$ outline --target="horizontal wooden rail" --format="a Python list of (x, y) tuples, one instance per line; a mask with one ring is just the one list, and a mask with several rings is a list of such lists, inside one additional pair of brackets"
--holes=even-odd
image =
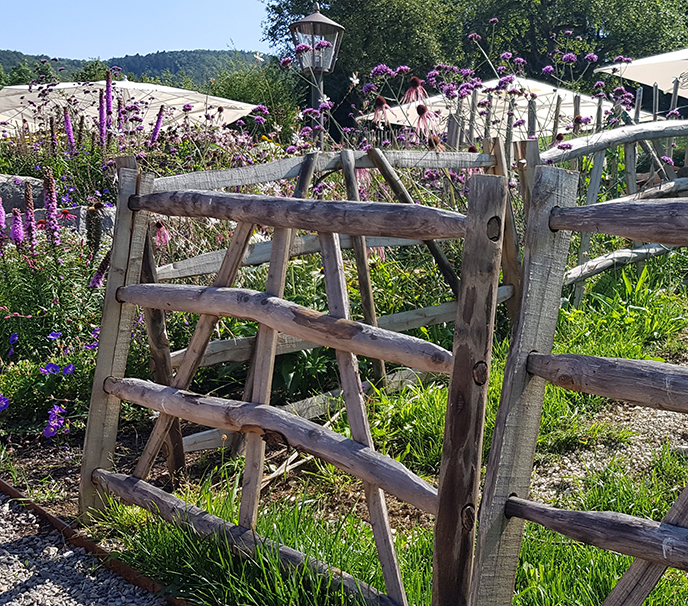
[[(213, 273), (218, 271), (226, 250), (219, 250), (206, 253), (156, 268), (158, 280), (169, 280)], [(242, 262), (242, 266), (254, 266), (269, 262), (272, 248), (272, 241), (256, 242), (250, 245)], [(290, 250), (290, 257), (296, 257), (320, 252), (320, 246), (317, 234), (295, 238)], [(398, 238), (371, 237), (366, 239), (368, 248), (422, 245), (423, 241)], [(342, 249), (353, 249), (353, 237), (346, 235), (340, 235), (340, 245)]]
[(674, 247), (669, 245), (657, 244), (649, 244), (631, 249), (620, 249), (593, 259), (566, 272), (564, 276), (564, 285), (570, 285), (587, 279), (593, 276), (615, 267), (619, 267), (638, 262), (669, 253)]
[(688, 571), (688, 529), (673, 525), (640, 518), (616, 512), (578, 511), (567, 511), (515, 497), (511, 497), (506, 501), (505, 513), (506, 517), (516, 517), (534, 522), (575, 540), (594, 546)]
[[(204, 171), (163, 177), (155, 180), (154, 191), (164, 191), (180, 189), (218, 189), (294, 178), (298, 177), (304, 156), (279, 160), (268, 163), (230, 169)], [(478, 154), (467, 152), (399, 151), (385, 151), (385, 155), (393, 167), (403, 168), (438, 169), (444, 168), (456, 170), (468, 168), (485, 168), (495, 165), (495, 156), (488, 154)], [(316, 161), (316, 172), (325, 172), (343, 169), (339, 152), (320, 152)], [(355, 151), (355, 168), (375, 168), (365, 152)]]
[(349, 594), (362, 597), (367, 603), (379, 606), (395, 606), (396, 602), (373, 587), (336, 568), (308, 556), (298, 551), (258, 535), (252, 530), (235, 525), (209, 513), (159, 489), (137, 478), (96, 468), (92, 475), (93, 482), (106, 492), (116, 496), (126, 503), (143, 508), (171, 523), (186, 527), (191, 527), (200, 537), (217, 536), (222, 539), (237, 553), (244, 557), (253, 557), (260, 550), (277, 556), (283, 565), (294, 568), (306, 567), (317, 574), (332, 578), (333, 587), (342, 589)]
[(582, 207), (554, 208), (550, 215), (549, 225), (552, 230), (569, 230), (587, 233), (600, 233), (619, 236), (638, 241), (683, 246), (688, 244), (688, 198), (651, 203), (643, 202), (614, 202), (600, 203)]
[(452, 366), (452, 354), (441, 347), (423, 340), (353, 321), (334, 317), (261, 292), (245, 289), (224, 288), (161, 284), (139, 284), (117, 290), (118, 301), (136, 304), (142, 307), (211, 315), (222, 317), (230, 316), (253, 320), (277, 330), (323, 346), (396, 363), (431, 372), (450, 373)]
[(625, 401), (657, 409), (688, 413), (688, 367), (647, 360), (636, 360), (568, 354), (553, 355), (532, 353), (528, 357), (527, 369), (529, 373), (539, 376), (554, 384), (570, 390), (603, 396), (612, 399)]
[(661, 122), (650, 122), (617, 128), (583, 137), (574, 138), (565, 142), (571, 149), (562, 149), (555, 147), (541, 153), (541, 162), (549, 164), (558, 163), (588, 155), (624, 144), (640, 141), (682, 136), (688, 135), (688, 120), (669, 120)]
[(205, 426), (234, 431), (261, 434), (265, 439), (286, 443), (292, 448), (310, 453), (364, 481), (377, 485), (402, 500), (412, 504), (427, 512), (435, 514), (437, 506), (437, 490), (411, 472), (399, 462), (308, 420), (274, 407), (200, 395), (137, 379), (120, 379), (111, 377), (105, 380), (105, 391), (121, 399)]
[[(451, 301), (439, 305), (382, 316), (378, 318), (378, 327), (387, 330), (398, 332), (449, 322), (455, 322), (457, 301)], [(248, 361), (252, 354), (255, 341), (255, 337), (243, 337), (232, 339), (211, 341), (208, 345), (200, 365), (205, 366), (226, 362), (237, 362)], [(276, 355), (286, 354), (313, 348), (319, 345), (281, 333), (278, 336)], [(498, 295), (498, 304), (508, 300), (512, 295), (514, 288), (510, 285), (499, 286)], [(178, 366), (185, 353), (186, 349), (182, 349), (171, 353), (171, 360), (174, 367)]]
[(424, 240), (446, 238), (459, 238), (465, 235), (465, 216), (459, 213), (420, 205), (342, 201), (328, 201), (246, 194), (193, 191), (173, 191), (130, 197), (128, 206), (133, 210), (148, 210), (160, 214), (173, 216), (208, 217), (285, 228), (341, 233), (350, 235), (381, 236)]
[(674, 197), (681, 193), (688, 191), (688, 178), (682, 177), (674, 180), (661, 183), (660, 184), (626, 196), (608, 201), (609, 202), (626, 202), (640, 200), (647, 200), (649, 201), (657, 199)]

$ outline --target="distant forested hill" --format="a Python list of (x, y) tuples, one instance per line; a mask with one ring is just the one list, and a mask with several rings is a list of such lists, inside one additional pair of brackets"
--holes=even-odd
[(175, 84), (183, 80), (191, 80), (196, 86), (201, 86), (224, 71), (236, 71), (256, 62), (252, 52), (232, 50), (220, 50), (162, 51), (145, 55), (130, 55), (103, 60), (79, 60), (60, 58), (55, 61), (48, 55), (30, 55), (10, 50), (0, 50), (0, 85), (27, 83), (38, 73), (55, 73), (60, 80), (67, 81), (83, 76), (84, 71), (88, 74), (98, 74), (97, 63), (103, 67), (116, 65), (122, 68), (123, 73), (134, 76), (134, 78), (159, 79), (171, 84)]

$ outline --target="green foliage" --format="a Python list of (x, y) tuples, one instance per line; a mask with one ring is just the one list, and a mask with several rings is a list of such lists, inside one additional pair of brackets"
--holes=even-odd
[(35, 77), (33, 72), (26, 62), (16, 64), (12, 67), (7, 78), (7, 85), (17, 85), (28, 84)]
[(74, 72), (71, 78), (74, 82), (88, 82), (101, 81), (106, 79), (107, 75), (108, 64), (98, 59), (93, 59), (83, 63), (83, 64), (79, 70)]

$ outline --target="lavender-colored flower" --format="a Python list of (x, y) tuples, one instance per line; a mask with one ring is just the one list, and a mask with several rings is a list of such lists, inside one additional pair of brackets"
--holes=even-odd
[(105, 101), (105, 93), (101, 88), (99, 95), (99, 120), (98, 124), (99, 128), (99, 142), (101, 147), (105, 146), (107, 138), (106, 106)]
[(112, 74), (111, 70), (107, 70), (106, 75), (105, 103), (106, 119), (106, 127), (109, 129), (112, 125), (113, 104), (112, 83)]
[(26, 238), (29, 243), (29, 248), (31, 253), (35, 253), (37, 245), (37, 227), (35, 219), (34, 203), (31, 184), (27, 181), (25, 184), (25, 230)]
[(510, 60), (513, 56), (513, 53), (507, 51), (501, 54), (501, 59), (506, 61)]
[(372, 83), (368, 83), (363, 86), (362, 91), (364, 95), (368, 95), (372, 92), (376, 92), (378, 89), (376, 85)]
[(320, 40), (315, 44), (314, 49), (317, 50), (322, 50), (326, 48), (330, 48), (333, 46), (332, 45), (329, 41), (325, 40)]
[(45, 166), (43, 175), (44, 197), (44, 203), (46, 220), (47, 236), (50, 243), (55, 246), (60, 245), (59, 228), (57, 220), (58, 216), (57, 207), (57, 196), (55, 188), (55, 181), (53, 177), (52, 168)]
[(557, 145), (557, 148), (563, 150), (568, 150), (573, 148), (571, 147), (573, 147), (571, 143), (561, 143)]
[(75, 367), (73, 364), (69, 363), (63, 367), (62, 372), (63, 375), (70, 375), (74, 373)]
[(12, 213), (12, 223), (10, 233), (10, 238), (16, 245), (20, 245), (24, 240), (24, 231), (22, 223), (22, 218), (21, 213), (18, 208), (13, 208)]
[(673, 159), (667, 156), (662, 156), (661, 158), (662, 162), (663, 162), (671, 166), (674, 166), (674, 162)]
[(594, 63), (598, 61), (598, 56), (594, 53), (590, 52), (585, 55), (585, 60)]
[(285, 57), (280, 60), (280, 66), (285, 69), (291, 67), (291, 66), (293, 62), (293, 58), (291, 57)]
[(91, 281), (87, 287), (97, 289), (102, 287), (105, 275), (105, 271), (106, 272), (109, 266), (111, 255), (110, 249), (105, 255), (101, 261)]
[(525, 124), (525, 120), (524, 119), (520, 119), (516, 121), (515, 121), (512, 126), (515, 127), (519, 127)]
[(527, 61), (524, 59), (520, 57), (516, 57), (513, 61), (515, 65), (521, 66), (526, 65)]
[(7, 397), (0, 393), (0, 411), (2, 411), (8, 408), (9, 406), (9, 400)]
[(380, 64), (373, 68), (373, 69), (370, 73), (371, 78), (388, 76), (393, 77), (395, 76), (395, 72), (385, 64)]
[(552, 65), (548, 65), (542, 68), (542, 73), (545, 74), (554, 74), (555, 72), (555, 70), (553, 66)]
[(568, 36), (570, 36), (574, 33), (573, 32), (572, 30), (568, 30), (564, 31), (564, 34)]
[(479, 42), (482, 38), (481, 37), (478, 33), (474, 32), (468, 35), (468, 39), (475, 42)]
[(600, 80), (598, 81), (596, 81), (594, 85), (594, 88), (601, 88), (605, 86), (605, 82)]
[(401, 65), (397, 67), (395, 71), (395, 75), (404, 75), (410, 73), (411, 70), (409, 66), (403, 65)]
[(286, 153), (288, 154), (292, 154), (297, 152), (298, 150), (296, 146), (294, 145), (289, 145), (285, 150)]
[(156, 234), (155, 238), (157, 247), (160, 248), (164, 247), (168, 245), (171, 238), (170, 232), (169, 231), (162, 222), (156, 222)]
[(0, 242), (2, 242), (2, 237), (4, 233), (6, 226), (6, 215), (2, 201), (2, 197), (0, 197)]
[(193, 106), (194, 105), (186, 103), (182, 108), (184, 112), (189, 112), (193, 110)]
[(76, 150), (76, 146), (73, 129), (69, 112), (68, 108), (64, 106), (64, 126), (70, 152), (74, 152)]
[(50, 333), (45, 337), (49, 340), (56, 340), (61, 337), (62, 333), (60, 332), (55, 331)]
[(307, 44), (303, 43), (302, 43), (295, 45), (295, 53), (298, 54), (304, 53), (313, 50), (311, 46)]
[(495, 17), (494, 17), (489, 20), (490, 25), (491, 24), (495, 24), (499, 22), (499, 19)]
[(258, 113), (262, 114), (266, 116), (270, 114), (269, 110), (268, 109), (265, 105), (261, 104), (259, 104), (251, 111), (254, 113)]
[(680, 114), (679, 110), (675, 109), (670, 111), (666, 114), (667, 119), (672, 118), (680, 118)]
[(48, 424), (43, 430), (42, 434), (46, 437), (53, 437), (57, 432), (58, 427), (54, 425), (50, 424)]
[(257, 125), (264, 125), (266, 122), (265, 118), (262, 116), (256, 116), (255, 115), (254, 120)]
[(562, 61), (565, 63), (569, 64), (573, 64), (577, 62), (577, 56), (573, 53), (570, 52), (565, 54), (562, 57)]
[(95, 342), (91, 344), (84, 345), (84, 349), (89, 350), (97, 349), (99, 343)]
[(151, 146), (157, 142), (161, 128), (164, 115), (164, 105), (161, 105), (159, 110), (153, 130), (151, 134), (150, 143)]

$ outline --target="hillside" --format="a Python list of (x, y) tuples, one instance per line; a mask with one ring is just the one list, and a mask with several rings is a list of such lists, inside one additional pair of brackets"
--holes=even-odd
[[(223, 71), (235, 71), (254, 62), (253, 52), (230, 50), (192, 50), (190, 51), (164, 51), (143, 55), (138, 54), (112, 58), (102, 61), (105, 66), (120, 66), (124, 73), (139, 79), (144, 75), (148, 78), (157, 78), (176, 81), (188, 76), (197, 85), (207, 84), (208, 79), (216, 76)], [(72, 79), (88, 64), (92, 64), (94, 60), (80, 60), (61, 58), (54, 62), (49, 55), (30, 55), (10, 50), (0, 50), (0, 80), (4, 71), (7, 79), (15, 69), (15, 79), (21, 79), (29, 72), (21, 66), (28, 66), (32, 72), (37, 67), (41, 67), (40, 74), (49, 68), (58, 73), (59, 79), (67, 81)], [(4, 83), (21, 83), (8, 81)]]

